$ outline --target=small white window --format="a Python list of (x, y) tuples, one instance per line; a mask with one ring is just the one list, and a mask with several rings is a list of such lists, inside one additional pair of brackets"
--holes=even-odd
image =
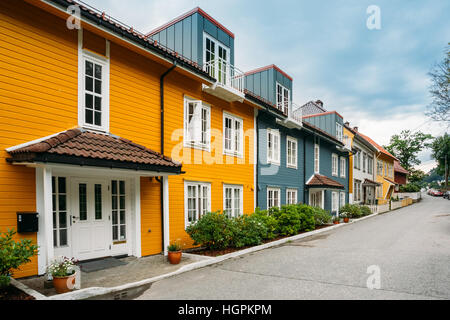
[(202, 103), (202, 101), (197, 100), (193, 100), (185, 97), (184, 104), (184, 129), (185, 133), (184, 138), (184, 147), (192, 147), (206, 150), (210, 151), (210, 107)]
[(344, 206), (346, 203), (346, 194), (343, 192), (341, 192), (340, 195), (340, 208)]
[(298, 193), (297, 189), (287, 189), (286, 192), (286, 204), (290, 205), (293, 204), (297, 204), (298, 202), (298, 198), (297, 200)]
[(338, 176), (338, 156), (336, 154), (332, 154), (332, 175), (334, 176)]
[(333, 212), (337, 212), (338, 210), (338, 192), (332, 192), (332, 210)]
[(340, 176), (341, 178), (345, 178), (346, 176), (346, 158), (342, 157), (340, 157)]
[(240, 118), (224, 112), (223, 123), (224, 130), (223, 134), (224, 154), (234, 156), (243, 157), (243, 120)]
[(79, 88), (80, 92), (80, 96), (79, 106), (80, 110), (79, 115), (79, 122), (81, 126), (90, 129), (105, 131), (109, 131), (109, 60), (86, 51), (83, 51), (82, 56), (82, 66), (80, 66), (80, 71), (82, 74), (82, 80)]
[(297, 139), (288, 136), (287, 139), (287, 167), (297, 169), (297, 159), (298, 147)]
[(186, 227), (193, 223), (197, 222), (200, 217), (206, 213), (211, 211), (211, 186), (209, 183), (193, 182), (185, 182), (185, 225)]
[(231, 217), (237, 217), (243, 215), (243, 186), (224, 185), (224, 194), (223, 196), (224, 200), (223, 209), (224, 213)]
[(267, 159), (268, 163), (270, 163), (278, 165), (280, 164), (280, 134), (278, 130), (271, 129), (267, 129)]
[(320, 148), (318, 144), (315, 144), (314, 149), (314, 171), (317, 175), (319, 173), (320, 167)]
[(314, 192), (310, 191), (310, 205), (314, 207), (318, 207), (324, 209), (323, 204), (323, 191), (318, 191)]
[(342, 142), (343, 140), (343, 126), (341, 124), (337, 123), (336, 124), (336, 138), (340, 141)]
[(278, 188), (267, 188), (267, 208), (269, 209), (273, 207), (280, 207), (280, 189)]

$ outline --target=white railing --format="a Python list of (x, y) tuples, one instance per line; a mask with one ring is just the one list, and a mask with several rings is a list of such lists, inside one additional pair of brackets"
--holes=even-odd
[(216, 79), (220, 84), (226, 87), (232, 88), (240, 92), (244, 93), (244, 82), (245, 76), (243, 72), (237, 68), (225, 61), (219, 59), (210, 61), (204, 64), (203, 69), (206, 72), (212, 77)]
[(288, 120), (301, 124), (302, 122), (302, 110), (299, 106), (294, 103), (286, 101), (287, 102), (278, 102), (277, 105), (277, 109), (284, 113), (284, 114), (288, 116)]

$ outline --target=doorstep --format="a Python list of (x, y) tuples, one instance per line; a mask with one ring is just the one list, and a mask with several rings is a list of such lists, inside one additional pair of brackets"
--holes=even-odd
[(182, 265), (176, 270), (171, 272), (158, 274), (159, 275), (135, 282), (131, 282), (113, 287), (91, 287), (73, 291), (68, 293), (47, 297), (44, 299), (53, 300), (85, 300), (89, 299), (98, 300), (111, 300), (130, 299), (138, 296), (150, 288), (153, 283), (161, 280), (194, 270), (222, 262), (226, 260), (254, 252), (281, 245), (288, 242), (294, 241), (326, 232), (370, 218), (379, 215), (376, 213), (356, 220), (352, 220), (348, 223), (342, 223), (323, 228), (278, 240), (257, 246), (234, 252), (224, 255), (216, 257), (212, 257), (187, 253), (183, 253), (182, 261), (190, 261)]

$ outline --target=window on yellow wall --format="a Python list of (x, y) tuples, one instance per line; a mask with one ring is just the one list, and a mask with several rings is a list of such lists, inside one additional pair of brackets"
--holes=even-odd
[(184, 104), (185, 104), (184, 111), (184, 147), (192, 147), (206, 150), (210, 151), (210, 124), (211, 120), (210, 113), (210, 107), (202, 103), (202, 101), (192, 99), (185, 97)]
[(223, 197), (224, 201), (223, 207), (224, 213), (231, 217), (237, 217), (243, 215), (243, 186), (235, 185), (224, 185), (224, 193)]

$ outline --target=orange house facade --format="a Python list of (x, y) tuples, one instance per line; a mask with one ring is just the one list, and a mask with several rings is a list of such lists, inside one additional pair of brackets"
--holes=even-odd
[[(18, 233), (17, 238), (30, 238), (39, 245), (39, 255), (15, 273), (15, 278), (44, 274), (50, 261), (60, 255), (83, 260), (125, 255), (138, 257), (165, 253), (170, 242), (179, 239), (189, 247), (193, 246), (184, 229), (206, 212), (221, 210), (232, 216), (253, 212), (255, 204), (255, 109), (263, 107), (246, 97), (239, 87), (222, 80), (232, 74), (215, 74), (197, 63), (99, 12), (81, 7), (76, 20), (68, 16), (74, 1), (57, 0), (39, 1), (3, 0), (0, 4), (0, 230), (18, 229), (17, 213), (38, 213), (38, 232)], [(212, 18), (200, 12), (210, 22), (221, 30), (226, 29)]]

